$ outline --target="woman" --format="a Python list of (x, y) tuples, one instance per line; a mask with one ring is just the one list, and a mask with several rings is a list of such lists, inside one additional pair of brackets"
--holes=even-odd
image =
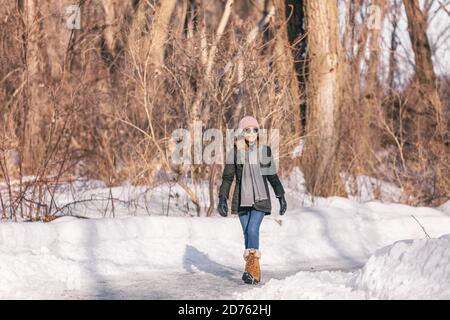
[[(244, 258), (246, 262), (245, 271), (242, 278), (246, 284), (256, 284), (260, 282), (260, 269), (259, 260), (261, 256), (259, 249), (259, 231), (261, 223), (265, 215), (270, 215), (271, 211), (270, 196), (267, 181), (271, 184), (280, 203), (280, 215), (284, 214), (287, 208), (287, 204), (284, 195), (284, 189), (274, 168), (275, 164), (272, 160), (271, 149), (267, 146), (260, 146), (262, 152), (258, 149), (259, 133), (259, 123), (254, 117), (246, 116), (239, 123), (239, 127), (242, 131), (245, 142), (242, 147), (234, 145), (232, 163), (226, 162), (224, 169), (219, 194), (218, 212), (225, 217), (228, 213), (227, 201), (232, 183), (236, 176), (236, 183), (232, 200), (232, 213), (238, 213), (243, 230), (245, 242)], [(262, 161), (261, 156), (267, 156), (269, 161)]]

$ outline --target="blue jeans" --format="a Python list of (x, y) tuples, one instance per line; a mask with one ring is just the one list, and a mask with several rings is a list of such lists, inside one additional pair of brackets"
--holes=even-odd
[(252, 248), (259, 249), (259, 231), (261, 223), (266, 213), (256, 210), (252, 209), (254, 210), (249, 211), (245, 214), (239, 215), (239, 217), (242, 227), (244, 235), (245, 243), (245, 249)]

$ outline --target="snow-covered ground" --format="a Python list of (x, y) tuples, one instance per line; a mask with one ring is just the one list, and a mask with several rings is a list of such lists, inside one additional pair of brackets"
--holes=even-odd
[[(240, 277), (243, 268), (241, 228), (236, 217), (223, 218), (149, 216), (97, 219), (59, 218), (50, 223), (4, 223), (0, 225), (0, 298), (139, 298), (232, 298), (235, 292), (242, 293), (253, 288), (242, 285)], [(449, 238), (435, 239), (395, 245), (392, 249), (386, 249), (373, 255), (377, 250), (402, 239), (423, 239), (426, 235), (411, 215), (417, 218), (431, 237), (437, 237), (450, 232), (450, 217), (443, 212), (428, 208), (416, 208), (395, 204), (382, 204), (377, 202), (361, 203), (342, 198), (329, 198), (326, 206), (295, 208), (295, 202), (290, 202), (293, 207), (282, 218), (275, 214), (264, 221), (261, 230), (262, 270), (264, 287), (242, 294), (240, 298), (272, 297), (295, 298), (354, 298), (369, 297), (392, 298), (404, 296), (411, 298), (448, 298), (449, 278)], [(279, 283), (270, 279), (279, 279), (296, 274), (293, 278)], [(432, 286), (424, 295), (416, 291), (425, 286)], [(406, 278), (398, 277), (394, 270), (407, 272)], [(443, 288), (435, 287), (437, 275), (442, 276), (440, 284)], [(422, 254), (421, 260), (414, 260)]]
[[(237, 217), (198, 217), (186, 208), (184, 194), (175, 186), (161, 186), (150, 190), (125, 186), (109, 189), (99, 184), (90, 186), (83, 191), (86, 198), (106, 199), (110, 193), (117, 199), (134, 199), (132, 207), (120, 201), (115, 203), (115, 219), (109, 214), (102, 214), (102, 207), (76, 205), (61, 213), (73, 215), (61, 217), (49, 223), (9, 222), (0, 223), (0, 298), (99, 299), (318, 299), (386, 299), (408, 298), (429, 299), (450, 299), (450, 221), (449, 202), (438, 208), (420, 208), (380, 201), (359, 201), (355, 198), (332, 197), (312, 200), (303, 189), (301, 171), (285, 182), (287, 192), (288, 210), (285, 216), (278, 216), (278, 204), (274, 198), (273, 214), (265, 219), (261, 228), (261, 252), (262, 284), (256, 287), (244, 285), (240, 278), (244, 267), (242, 231)], [(71, 201), (72, 195), (66, 190), (61, 190), (57, 200), (62, 203)], [(425, 231), (432, 238), (427, 240)]]
[(235, 294), (235, 298), (242, 299), (450, 299), (450, 235), (446, 235), (439, 238), (414, 240), (402, 240), (378, 250), (369, 259), (364, 267), (354, 272), (332, 271), (306, 272), (302, 271), (283, 280), (270, 280), (264, 287), (241, 293)]

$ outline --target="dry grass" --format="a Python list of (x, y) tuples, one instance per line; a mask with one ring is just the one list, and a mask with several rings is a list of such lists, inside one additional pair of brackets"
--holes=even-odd
[[(253, 42), (247, 43), (247, 36), (254, 27), (254, 22), (241, 20), (232, 15), (217, 46), (210, 77), (205, 78), (205, 43), (210, 46), (214, 41), (215, 30), (209, 27), (202, 31), (194, 18), (187, 20), (186, 29), (175, 28), (167, 35), (165, 65), (157, 67), (148, 59), (152, 41), (149, 24), (143, 27), (141, 37), (131, 36), (133, 8), (127, 8), (122, 20), (116, 22), (116, 42), (113, 50), (106, 44), (101, 20), (92, 19), (83, 30), (74, 32), (69, 46), (59, 48), (60, 62), (46, 59), (46, 30), (26, 28), (21, 11), (14, 4), (1, 9), (0, 17), (0, 175), (8, 191), (0, 195), (1, 216), (8, 219), (20, 216), (36, 220), (48, 220), (55, 212), (50, 195), (57, 184), (70, 177), (85, 177), (103, 180), (110, 186), (119, 184), (126, 180), (136, 184), (155, 185), (162, 182), (178, 183), (188, 192), (198, 211), (210, 215), (215, 204), (213, 198), (207, 208), (200, 206), (195, 190), (195, 184), (203, 180), (210, 181), (212, 196), (216, 196), (218, 179), (223, 167), (198, 165), (187, 169), (171, 165), (167, 144), (174, 129), (191, 128), (195, 119), (191, 109), (200, 96), (200, 118), (206, 128), (234, 128), (241, 117), (247, 114), (255, 115), (265, 128), (280, 129), (280, 153), (281, 173), (286, 176), (297, 162), (289, 160), (292, 151), (298, 144), (298, 133), (293, 122), (295, 107), (286, 80), (273, 70), (277, 60), (273, 32), (270, 28)], [(439, 204), (449, 198), (450, 173), (448, 108), (429, 128), (421, 128), (421, 133), (440, 128), (436, 134), (416, 136), (414, 109), (417, 104), (427, 104), (424, 96), (416, 95), (413, 87), (402, 91), (387, 91), (377, 98), (374, 110), (368, 114), (360, 108), (364, 100), (357, 97), (348, 88), (344, 93), (344, 105), (340, 121), (340, 171), (354, 175), (368, 174), (395, 183), (414, 199), (411, 203), (415, 205)], [(29, 79), (29, 58), (26, 54), (31, 35), (34, 31), (39, 52), (38, 77)], [(440, 93), (443, 101), (448, 103), (449, 83), (443, 81)], [(29, 123), (30, 110), (39, 110), (39, 123)], [(345, 83), (351, 83), (361, 75), (346, 74)], [(55, 63), (61, 65), (60, 72), (55, 72)], [(24, 182), (26, 176), (33, 176), (32, 181)], [(12, 180), (20, 182), (13, 187)]]

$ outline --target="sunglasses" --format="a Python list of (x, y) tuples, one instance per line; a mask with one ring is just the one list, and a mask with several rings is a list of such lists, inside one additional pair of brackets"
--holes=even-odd
[(245, 128), (244, 131), (244, 133), (249, 134), (254, 133), (258, 133), (258, 128), (255, 127), (253, 128), (248, 127), (250, 128)]

